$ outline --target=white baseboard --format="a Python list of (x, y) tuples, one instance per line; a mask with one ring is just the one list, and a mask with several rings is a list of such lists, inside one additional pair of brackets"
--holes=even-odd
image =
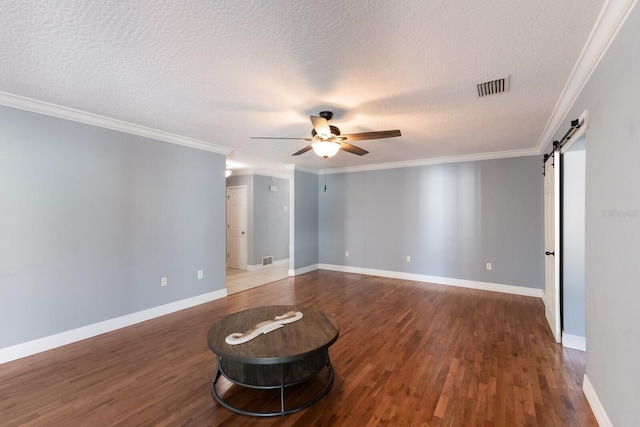
[(489, 291), (505, 293), (532, 297), (543, 298), (543, 291), (540, 289), (518, 286), (475, 281), (451, 278), (447, 278), (409, 273), (356, 267), (326, 264), (319, 264), (320, 269), (352, 273), (392, 278), (430, 283), (475, 289)]
[(247, 265), (246, 268), (247, 271), (256, 271), (272, 267), (273, 266), (288, 266), (289, 264), (289, 259), (287, 258), (288, 259), (283, 259), (275, 261), (274, 260), (272, 264), (266, 265), (259, 264), (255, 265)]
[(583, 391), (588, 402), (600, 427), (614, 427), (606, 412), (586, 374), (585, 373), (583, 383)]
[(227, 288), (197, 296), (111, 319), (60, 333), (12, 346), (0, 349), (0, 364), (8, 362), (89, 338), (168, 314), (218, 299), (227, 297)]
[(298, 269), (292, 270), (294, 269), (289, 269), (288, 272), (289, 276), (295, 276), (303, 274), (320, 269), (320, 264), (313, 264)]
[(577, 336), (569, 334), (562, 332), (562, 345), (565, 347), (583, 351), (586, 351), (586, 337)]

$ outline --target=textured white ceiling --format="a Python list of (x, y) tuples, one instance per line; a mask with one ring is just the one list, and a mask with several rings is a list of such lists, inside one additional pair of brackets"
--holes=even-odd
[[(232, 148), (229, 163), (257, 169), (295, 163), (311, 170), (535, 148), (549, 118), (603, 4), (603, 0), (554, 0), (428, 1), (421, 0), (317, 1), (224, 1), (202, 0), (183, 1), (63, 0), (19, 1), (0, 1), (0, 90)], [(305, 146), (307, 141), (251, 140), (251, 136), (308, 137), (312, 127), (308, 116), (327, 109), (335, 112), (332, 123), (346, 133), (393, 129), (401, 129), (403, 137), (356, 143), (371, 153), (362, 157), (343, 152), (326, 161), (309, 152), (296, 158), (289, 155)], [(475, 82), (511, 75), (510, 92), (478, 99)]]

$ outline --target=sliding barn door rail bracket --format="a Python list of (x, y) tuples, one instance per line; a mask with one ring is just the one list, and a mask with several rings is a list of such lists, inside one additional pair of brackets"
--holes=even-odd
[[(581, 126), (580, 119), (576, 119), (571, 121), (571, 126), (565, 134), (560, 141), (553, 141), (553, 148), (549, 154), (544, 154), (543, 159), (543, 177), (545, 174), (545, 169), (546, 161), (550, 158), (548, 157), (553, 157), (555, 162), (555, 152), (560, 151), (562, 147), (573, 135)], [(552, 166), (554, 165), (552, 162)]]

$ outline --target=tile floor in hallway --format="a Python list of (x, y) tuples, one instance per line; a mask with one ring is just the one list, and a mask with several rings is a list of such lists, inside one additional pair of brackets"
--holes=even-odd
[(240, 292), (280, 280), (288, 277), (288, 266), (273, 265), (262, 269), (254, 271), (242, 270), (230, 268), (226, 268), (226, 285), (228, 295)]

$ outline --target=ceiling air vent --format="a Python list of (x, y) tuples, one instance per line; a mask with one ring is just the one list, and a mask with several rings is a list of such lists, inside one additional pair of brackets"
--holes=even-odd
[(509, 90), (509, 76), (497, 79), (477, 84), (478, 97), (480, 97), (506, 92)]

